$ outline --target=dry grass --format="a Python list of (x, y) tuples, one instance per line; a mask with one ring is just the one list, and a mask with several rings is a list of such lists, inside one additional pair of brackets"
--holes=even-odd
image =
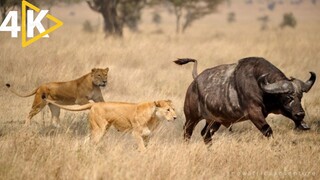
[(186, 89), (192, 80), (190, 65), (179, 67), (171, 62), (179, 57), (191, 57), (199, 60), (199, 71), (223, 63), (232, 63), (243, 57), (252, 56), (263, 56), (281, 69), (287, 75), (307, 79), (311, 70), (320, 75), (320, 30), (319, 19), (314, 18), (312, 22), (299, 22), (297, 29), (273, 29), (260, 33), (258, 22), (244, 23), (211, 25), (204, 21), (197, 23), (187, 34), (178, 36), (170, 34), (175, 29), (168, 25), (163, 25), (166, 34), (151, 34), (152, 26), (147, 23), (143, 24), (145, 31), (139, 34), (132, 34), (127, 31), (124, 40), (114, 39), (103, 39), (103, 33), (93, 34), (82, 33), (80, 25), (65, 23), (64, 27), (53, 34), (50, 39), (40, 41), (26, 48), (21, 48), (20, 40), (10, 39), (8, 34), (0, 33), (0, 73), (0, 85), (10, 81), (18, 91), (30, 91), (41, 83), (53, 81), (64, 81), (76, 78), (88, 72), (94, 67), (110, 67), (110, 85), (102, 91), (107, 101), (126, 101), (133, 102), (172, 98), (178, 112), (178, 120), (172, 123), (164, 122), (151, 139), (148, 149), (145, 153), (138, 153), (134, 139), (128, 134), (122, 134), (112, 129), (107, 134), (99, 145), (95, 146), (85, 142), (88, 133), (87, 112), (77, 113), (62, 111), (62, 128), (56, 129), (50, 126), (50, 112), (45, 108), (43, 115), (46, 124), (43, 126), (41, 113), (34, 118), (31, 127), (23, 127), (24, 119), (31, 108), (32, 98), (23, 99), (10, 94), (3, 85), (0, 89), (1, 112), (0, 117), (0, 179), (227, 179), (269, 179), (273, 178), (294, 179), (319, 179), (320, 173), (319, 165), (320, 161), (320, 109), (319, 82), (313, 88), (302, 100), (307, 113), (306, 122), (312, 126), (309, 132), (295, 132), (291, 121), (281, 116), (270, 116), (267, 120), (274, 131), (274, 138), (266, 139), (249, 121), (234, 125), (234, 133), (222, 128), (214, 135), (212, 148), (207, 149), (200, 136), (201, 122), (197, 127), (190, 144), (184, 144), (182, 137), (182, 127), (185, 120), (182, 109)]

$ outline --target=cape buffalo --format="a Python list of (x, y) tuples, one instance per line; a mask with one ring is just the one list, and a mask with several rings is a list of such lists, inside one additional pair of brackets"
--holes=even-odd
[(275, 66), (263, 58), (257, 57), (248, 57), (238, 61), (238, 63), (222, 65), (207, 69), (198, 75), (197, 72), (197, 61), (193, 59), (179, 59), (173, 62), (179, 65), (182, 65), (190, 62), (194, 62), (193, 73), (193, 81), (188, 88), (185, 99), (184, 110), (186, 121), (184, 127), (184, 138), (188, 141), (191, 137), (194, 129), (200, 120), (205, 119), (206, 124), (201, 133), (206, 144), (211, 142), (213, 134), (219, 129), (221, 125), (228, 127), (234, 123), (246, 120), (251, 120), (254, 125), (261, 131), (264, 136), (269, 137), (274, 133), (265, 119), (270, 113), (281, 114), (293, 120), (297, 129), (306, 130), (310, 129), (308, 125), (303, 121), (305, 114), (304, 110), (301, 105), (301, 99), (304, 92), (308, 92), (313, 85), (316, 79), (316, 74), (310, 71), (311, 77), (306, 82), (293, 78), (289, 79)]

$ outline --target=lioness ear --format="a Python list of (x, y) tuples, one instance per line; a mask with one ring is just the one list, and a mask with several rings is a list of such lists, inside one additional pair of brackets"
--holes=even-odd
[(157, 107), (161, 107), (161, 105), (160, 101), (154, 101), (154, 103), (156, 106)]
[(172, 101), (169, 99), (165, 101), (168, 102), (166, 103), (172, 104)]
[(97, 71), (97, 70), (98, 69), (94, 68), (90, 71), (93, 73)]
[(108, 72), (109, 70), (108, 66), (105, 70)]

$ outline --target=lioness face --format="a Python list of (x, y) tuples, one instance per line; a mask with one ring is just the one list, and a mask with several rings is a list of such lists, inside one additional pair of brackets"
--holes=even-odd
[(155, 102), (156, 106), (156, 115), (159, 119), (163, 120), (172, 121), (176, 119), (177, 117), (175, 110), (172, 104), (171, 100), (160, 100)]
[(93, 83), (93, 84), (98, 86), (105, 87), (107, 83), (108, 74), (109, 68), (103, 69), (93, 68), (95, 69), (92, 69), (91, 75)]

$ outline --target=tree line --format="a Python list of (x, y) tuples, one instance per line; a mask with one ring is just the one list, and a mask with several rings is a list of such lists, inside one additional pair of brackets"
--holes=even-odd
[[(157, 7), (164, 7), (169, 12), (174, 15), (176, 24), (176, 33), (184, 33), (196, 21), (212, 13), (216, 12), (218, 6), (225, 2), (229, 7), (232, 4), (233, 0), (26, 0), (29, 2), (37, 6), (44, 7), (50, 11), (52, 7), (62, 3), (67, 4), (71, 4), (83, 2), (87, 3), (89, 9), (90, 9), (102, 15), (104, 24), (103, 27), (106, 36), (115, 36), (122, 37), (124, 27), (128, 28), (132, 31), (138, 31), (138, 26), (141, 19), (142, 10), (146, 8), (152, 8), (157, 9)], [(3, 21), (9, 11), (14, 10), (21, 10), (21, 0), (0, 0), (0, 14), (1, 16), (0, 23)], [(254, 2), (262, 2), (267, 3), (267, 8), (271, 11), (275, 10), (276, 4), (284, 4), (283, 0), (270, 0), (266, 1), (262, 0), (244, 0), (246, 4), (251, 4)], [(283, 18), (283, 23), (279, 26), (282, 28), (288, 25), (291, 27), (295, 27), (297, 23), (292, 13), (286, 13)], [(262, 30), (266, 29), (269, 17), (265, 16), (257, 19), (262, 22)], [(161, 22), (161, 16), (155, 10), (153, 16), (153, 20), (156, 24)], [(234, 22), (236, 14), (232, 12), (228, 14), (228, 22)], [(302, 2), (302, 0), (290, 0), (290, 4), (298, 4)], [(316, 4), (317, 0), (311, 0), (312, 4)]]
[[(184, 33), (195, 21), (207, 15), (215, 12), (219, 4), (226, 0), (26, 0), (34, 5), (43, 6), (49, 9), (54, 6), (60, 3), (65, 3), (69, 4), (83, 2), (85, 1), (90, 9), (102, 15), (104, 24), (103, 29), (107, 37), (108, 36), (116, 36), (123, 37), (123, 28), (126, 27), (133, 31), (137, 31), (139, 23), (141, 19), (142, 10), (145, 8), (150, 8), (158, 6), (162, 6), (164, 7), (175, 16), (176, 26), (176, 33)], [(0, 0), (0, 11), (2, 19), (1, 23), (8, 12), (16, 8), (17, 10), (21, 5), (21, 0)]]

